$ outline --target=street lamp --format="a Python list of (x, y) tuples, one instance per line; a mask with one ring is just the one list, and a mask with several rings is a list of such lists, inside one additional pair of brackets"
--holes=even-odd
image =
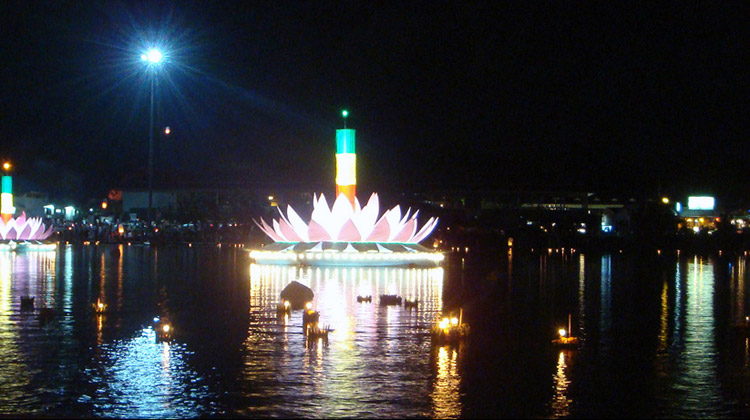
[(146, 62), (149, 68), (150, 76), (150, 114), (149, 137), (148, 175), (148, 189), (149, 187), (147, 221), (150, 227), (152, 219), (153, 176), (153, 144), (154, 122), (154, 90), (156, 69), (163, 60), (163, 55), (157, 48), (153, 48), (141, 55), (141, 59)]

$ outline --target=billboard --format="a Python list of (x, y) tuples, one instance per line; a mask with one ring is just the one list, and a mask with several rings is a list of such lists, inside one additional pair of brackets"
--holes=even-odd
[(708, 196), (688, 196), (688, 210), (714, 210), (715, 202), (714, 197)]

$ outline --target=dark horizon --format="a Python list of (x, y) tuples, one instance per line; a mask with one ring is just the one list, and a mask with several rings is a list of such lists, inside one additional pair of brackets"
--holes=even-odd
[(343, 126), (340, 109), (349, 109), (348, 127), (357, 129), (358, 183), (379, 190), (401, 185), (509, 189), (531, 186), (648, 192), (694, 191), (741, 198), (748, 194), (747, 103), (748, 75), (746, 11), (744, 5), (699, 3), (684, 7), (635, 3), (597, 4), (470, 2), (414, 2), (379, 5), (344, 2), (92, 2), (3, 2), (2, 7), (3, 66), (0, 108), (0, 158), (14, 161), (14, 174), (45, 184), (58, 173), (78, 174), (68, 187), (87, 198), (104, 196), (106, 191), (144, 173), (148, 156), (149, 80), (139, 56), (149, 38), (168, 41), (168, 61), (157, 77), (155, 137), (158, 171), (216, 176), (226, 169), (254, 174), (253, 182), (326, 182), (333, 179), (335, 130)]

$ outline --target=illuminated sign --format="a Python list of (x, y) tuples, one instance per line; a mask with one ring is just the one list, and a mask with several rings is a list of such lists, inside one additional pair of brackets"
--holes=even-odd
[(714, 210), (715, 202), (714, 197), (706, 196), (688, 196), (688, 210)]

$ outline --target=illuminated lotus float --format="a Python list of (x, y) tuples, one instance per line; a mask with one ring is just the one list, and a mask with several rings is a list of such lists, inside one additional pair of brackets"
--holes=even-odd
[(403, 215), (398, 204), (379, 217), (379, 201), (377, 193), (373, 193), (365, 206), (361, 207), (357, 197), (352, 201), (341, 192), (330, 209), (323, 194), (314, 195), (312, 213), (308, 224), (288, 205), (286, 215), (279, 209), (280, 218), (273, 220), (271, 225), (261, 218), (259, 222), (254, 220), (257, 226), (276, 242), (258, 250), (251, 251), (250, 255), (256, 262), (264, 264), (332, 265), (381, 266), (405, 265), (412, 266), (438, 266), (444, 257), (441, 253), (432, 251), (418, 243), (429, 235), (437, 225), (438, 219), (431, 217), (419, 230), (417, 220), (418, 211), (412, 212), (409, 208)]
[(27, 218), (24, 211), (18, 218), (8, 217), (0, 218), (0, 248), (9, 249), (36, 248), (56, 248), (55, 244), (41, 242), (48, 239), (54, 232), (53, 228), (46, 228), (41, 218)]

